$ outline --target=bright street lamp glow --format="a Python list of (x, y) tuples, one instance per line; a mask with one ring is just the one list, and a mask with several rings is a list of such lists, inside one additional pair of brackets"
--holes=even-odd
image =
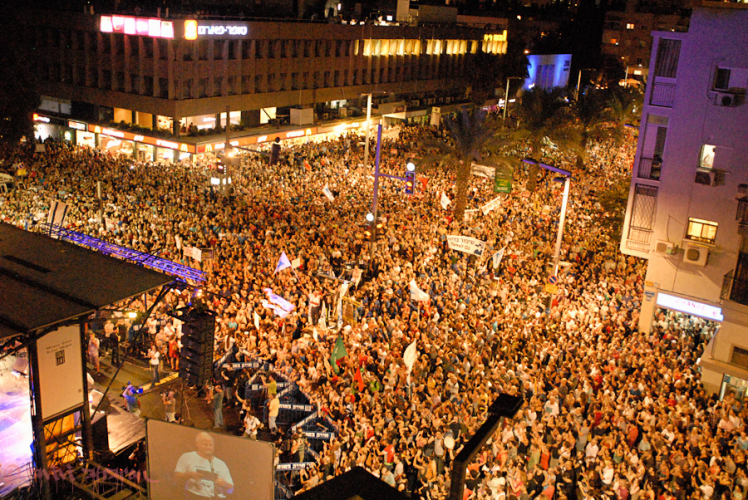
[(366, 214), (366, 220), (369, 222), (373, 222), (374, 218), (374, 215), (370, 212)]
[(406, 165), (407, 170), (410, 171), (414, 171), (415, 169), (416, 168), (414, 163), (412, 162), (408, 162)]

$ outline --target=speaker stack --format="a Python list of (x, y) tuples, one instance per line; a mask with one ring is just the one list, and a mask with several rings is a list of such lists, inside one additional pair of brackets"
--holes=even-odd
[(193, 309), (180, 319), (183, 321), (182, 332), (179, 376), (191, 386), (202, 386), (211, 379), (213, 368), (215, 324), (215, 315), (211, 310), (197, 311)]

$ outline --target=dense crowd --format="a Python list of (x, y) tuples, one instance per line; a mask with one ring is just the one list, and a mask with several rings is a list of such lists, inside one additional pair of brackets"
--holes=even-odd
[[(465, 498), (492, 499), (742, 500), (747, 488), (745, 408), (731, 393), (720, 402), (702, 390), (696, 362), (715, 327), (699, 320), (661, 311), (650, 334), (638, 331), (645, 262), (620, 254), (598, 197), (630, 174), (635, 146), (632, 139), (622, 146), (592, 141), (584, 172), (575, 171), (575, 159), (549, 147), (543, 160), (574, 171), (561, 259), (571, 265), (560, 276), (556, 294), (546, 292), (563, 186), (544, 173), (536, 193), (525, 191), (527, 171), (515, 170), (513, 191), (491, 213), (471, 212), (464, 222), (454, 220), (452, 210), (441, 207), (442, 193), (454, 201), (454, 170), (419, 169), (415, 196), (406, 196), (397, 180), (381, 179), (378, 210), (383, 225), (370, 262), (364, 217), (371, 204), (373, 180), (351, 136), (286, 148), (287, 161), (271, 167), (259, 159), (248, 157), (233, 171), (230, 196), (211, 190), (206, 166), (138, 164), (94, 150), (50, 144), (45, 154), (5, 151), (4, 162), (28, 171), (15, 190), (0, 199), (0, 220), (31, 228), (44, 219), (51, 200), (59, 199), (70, 204), (69, 223), (78, 230), (133, 248), (202, 268), (208, 275), (202, 297), (217, 315), (217, 356), (239, 348), (272, 363), (278, 372), (295, 381), (321, 411), (339, 425), (339, 435), (326, 445), (318, 465), (303, 476), (302, 490), (359, 465), (413, 497), (438, 499), (447, 497), (452, 458), (485, 419), (487, 406), (500, 393), (524, 396), (525, 406), (495, 434), (468, 469)], [(398, 140), (384, 142), (381, 171), (400, 176), (407, 158), (427, 157), (430, 140), (447, 140), (447, 131), (426, 127), (402, 127)], [(357, 266), (369, 271), (345, 293), (356, 302), (354, 324), (338, 330), (324, 327), (336, 323), (341, 282), (320, 277), (319, 271), (340, 275)], [(174, 369), (181, 324), (171, 319), (147, 326), (155, 346)], [(489, 248), (481, 258), (448, 249), (447, 234), (459, 234), (485, 241)], [(495, 197), (491, 181), (475, 175), (471, 180), (468, 209), (477, 209)], [(263, 306), (268, 287), (296, 306), (284, 320)], [(103, 187), (107, 228), (100, 227), (94, 199), (97, 180)], [(185, 247), (212, 248), (212, 258), (199, 263), (182, 254)], [(336, 373), (330, 359), (338, 335), (348, 352)], [(172, 291), (161, 307), (176, 307), (191, 301), (187, 292)], [(221, 381), (240, 395), (250, 372)], [(431, 299), (421, 303), (412, 301), (408, 284), (413, 280)], [(301, 266), (274, 273), (282, 251)], [(409, 371), (402, 353), (415, 340), (418, 357)], [(506, 249), (498, 269), (492, 269), (491, 254)], [(518, 145), (506, 152), (522, 158), (529, 151)], [(303, 456), (305, 443), (299, 438), (293, 450)], [(248, 415), (261, 415), (263, 409), (245, 407)], [(332, 202), (322, 193), (326, 184), (334, 196)], [(218, 397), (233, 398), (230, 389)], [(253, 432), (258, 424), (248, 417)]]

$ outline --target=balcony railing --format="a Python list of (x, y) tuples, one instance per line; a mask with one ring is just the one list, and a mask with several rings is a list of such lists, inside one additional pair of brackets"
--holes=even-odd
[(724, 300), (729, 300), (744, 305), (748, 305), (748, 280), (739, 280), (734, 277), (734, 271), (731, 271), (724, 276), (722, 290), (720, 297)]
[(662, 161), (659, 159), (646, 158), (642, 157), (639, 161), (638, 173), (638, 177), (643, 179), (658, 180), (660, 179), (660, 174)]
[(643, 252), (649, 252), (650, 248), (651, 239), (653, 232), (652, 230), (641, 229), (633, 227), (629, 229), (628, 237), (626, 240), (626, 246), (630, 249)]
[(655, 106), (672, 107), (674, 100), (676, 85), (672, 83), (655, 82), (650, 97), (650, 104)]

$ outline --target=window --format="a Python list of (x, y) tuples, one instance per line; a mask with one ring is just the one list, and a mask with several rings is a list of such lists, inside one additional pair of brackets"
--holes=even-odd
[(611, 44), (618, 45), (618, 40), (615, 38), (611, 38), (610, 41)]
[(666, 39), (660, 39), (659, 41), (655, 66), (655, 77), (676, 78), (681, 42), (680, 40)]
[(633, 30), (635, 27), (633, 23), (627, 23), (626, 25), (626, 29), (629, 30)]
[(715, 242), (718, 223), (695, 218), (689, 218), (689, 220), (686, 237), (689, 240), (712, 244)]
[(729, 87), (729, 85), (731, 70), (726, 68), (716, 68), (713, 88), (716, 90), (727, 90)]
[(748, 368), (748, 350), (741, 348), (737, 346), (733, 346), (733, 351), (731, 357), (730, 363), (736, 365), (740, 366), (744, 368)]
[(713, 168), (715, 155), (716, 151), (716, 146), (706, 144), (702, 146), (700, 156), (699, 167), (709, 169)]
[(653, 228), (656, 209), (657, 188), (652, 186), (637, 184), (635, 189), (627, 240), (627, 247), (643, 251), (648, 251)]

